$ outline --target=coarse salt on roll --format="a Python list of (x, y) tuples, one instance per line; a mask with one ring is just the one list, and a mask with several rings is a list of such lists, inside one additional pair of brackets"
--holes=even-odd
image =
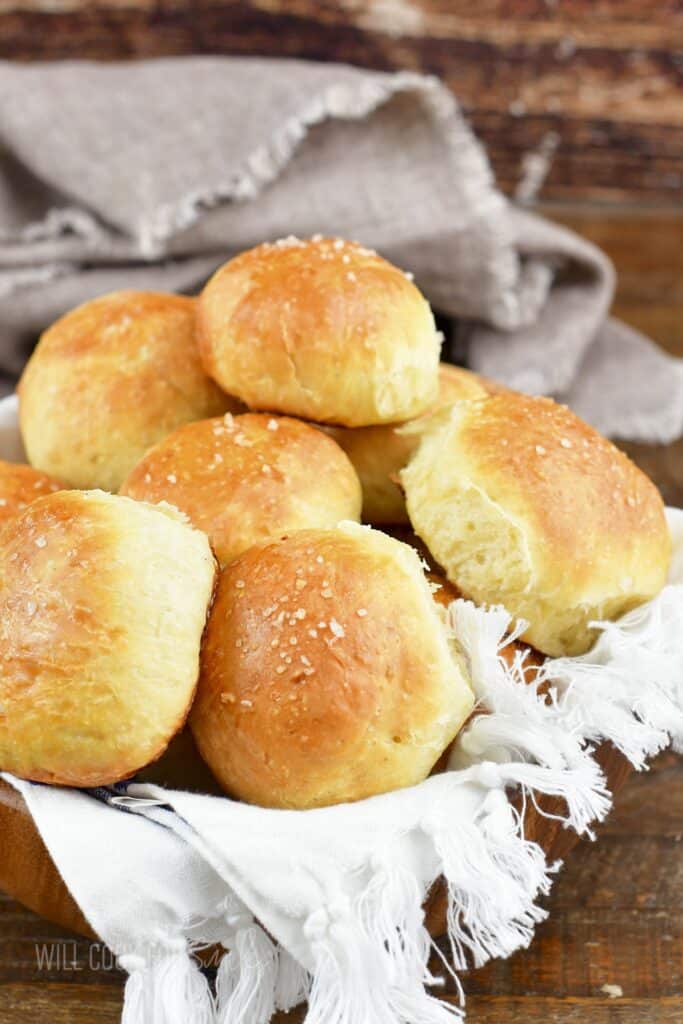
[(217, 271), (200, 294), (198, 316), (200, 350), (206, 370), (223, 389), (244, 401), (250, 408), (280, 412), (320, 422), (356, 426), (405, 420), (424, 412), (436, 396), (440, 340), (429, 305), (407, 275), (369, 249), (340, 239), (320, 238), (303, 240), (293, 238), (261, 245), (234, 258)]
[(355, 800), (418, 783), (426, 777), (473, 708), (473, 694), (414, 550), (383, 534), (355, 524), (343, 524), (333, 530), (299, 532), (279, 542), (251, 549), (222, 572), (205, 636), (200, 683), (190, 722), (200, 752), (226, 791), (247, 801), (271, 807), (308, 808)]

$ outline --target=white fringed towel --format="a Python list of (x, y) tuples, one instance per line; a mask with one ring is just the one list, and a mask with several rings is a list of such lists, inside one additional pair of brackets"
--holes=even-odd
[[(511, 620), (503, 609), (485, 611), (461, 600), (449, 606), (450, 623), (466, 652), (479, 702), (490, 713), (476, 717), (460, 735), (451, 755), (450, 770), (417, 786), (357, 803), (304, 812), (268, 810), (231, 801), (133, 783), (91, 793), (36, 785), (3, 775), (22, 795), (61, 874), (89, 922), (129, 971), (123, 1020), (127, 1024), (267, 1024), (276, 1008), (287, 1009), (308, 998), (307, 1024), (444, 1024), (464, 1013), (427, 990), (437, 982), (426, 966), (433, 946), (423, 924), (422, 903), (433, 881), (443, 875), (449, 890), (448, 928), (453, 970), (509, 954), (531, 940), (536, 923), (546, 916), (534, 901), (550, 887), (553, 871), (539, 846), (523, 837), (521, 818), (507, 798), (513, 789), (562, 796), (567, 802), (566, 825), (584, 833), (610, 809), (610, 798), (590, 746), (608, 738), (638, 767), (671, 741), (683, 751), (683, 511), (668, 511), (675, 552), (670, 583), (656, 599), (614, 623), (603, 624), (595, 649), (580, 658), (547, 661), (539, 681), (550, 685), (550, 703), (523, 680), (521, 663), (508, 668), (497, 654)], [(219, 942), (230, 950), (219, 964), (215, 998), (191, 953), (196, 947)], [(0, 402), (0, 456), (20, 457), (14, 398)]]

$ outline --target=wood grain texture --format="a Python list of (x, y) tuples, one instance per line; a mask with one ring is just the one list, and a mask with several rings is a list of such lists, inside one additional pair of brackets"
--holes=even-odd
[[(575, 230), (602, 248), (615, 264), (618, 276), (613, 314), (651, 338), (666, 351), (683, 359), (683, 206), (647, 210), (622, 208), (618, 210), (593, 205), (548, 203), (541, 205), (540, 210), (544, 215)], [(683, 508), (683, 438), (670, 444), (658, 445), (619, 441), (620, 446), (657, 483), (666, 503)]]
[(67, 58), (118, 59), (196, 53), (283, 56), (342, 61), (384, 70), (403, 68), (437, 74), (451, 86), (488, 149), (501, 186), (512, 193), (527, 176), (533, 154), (550, 148), (555, 152), (541, 196), (658, 202), (678, 199), (683, 181), (683, 106), (680, 90), (683, 44), (683, 9), (677, 0), (600, 0), (571, 0), (483, 0), (476, 4), (455, 0), (113, 0), (0, 0), (0, 57), (24, 60)]

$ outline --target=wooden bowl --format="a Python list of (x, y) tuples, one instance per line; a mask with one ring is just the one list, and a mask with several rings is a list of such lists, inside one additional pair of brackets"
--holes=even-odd
[[(3, 838), (0, 866), (0, 888), (38, 914), (70, 930), (92, 938), (96, 938), (60, 876), (29, 814), (22, 797), (6, 783), (0, 781), (0, 834)], [(534, 806), (528, 802), (525, 815), (525, 836), (540, 843), (550, 860), (565, 857), (579, 839), (571, 829), (565, 829), (560, 821), (542, 816)], [(444, 883), (439, 879), (432, 888), (425, 903), (426, 924), (432, 936), (439, 937), (446, 932), (447, 895)], [(604, 744), (596, 753), (605, 773), (610, 790), (615, 793), (622, 787), (631, 771), (630, 763), (609, 744)], [(538, 803), (547, 813), (560, 814), (564, 804), (557, 798), (539, 797)]]

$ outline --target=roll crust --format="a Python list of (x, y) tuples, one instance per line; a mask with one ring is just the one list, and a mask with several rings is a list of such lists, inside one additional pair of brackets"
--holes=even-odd
[(286, 413), (315, 421), (355, 426), (405, 420), (423, 412), (436, 397), (440, 342), (429, 305), (405, 274), (372, 251), (340, 239), (284, 240), (259, 246), (232, 259), (217, 271), (200, 295), (198, 317), (200, 350), (207, 372), (224, 389), (242, 399), (250, 408)]
[(44, 332), (19, 382), (21, 433), (31, 465), (60, 479), (71, 487), (115, 491), (146, 450), (181, 424), (241, 408), (236, 401), (224, 395), (202, 369), (195, 339), (195, 300), (181, 296), (149, 292), (120, 291), (94, 299), (69, 312)]
[(252, 549), (222, 571), (203, 646), (200, 684), (189, 722), (201, 753), (226, 791), (250, 802), (273, 807), (305, 808), (356, 800), (424, 780), (471, 710), (473, 697), (464, 672), (453, 653), (415, 551), (383, 534), (350, 523), (332, 531), (303, 531), (277, 543)]
[(159, 756), (185, 720), (196, 687), (200, 641), (213, 586), (216, 566), (205, 535), (191, 528), (177, 511), (99, 492), (62, 491), (38, 499), (5, 528), (2, 535), (3, 574), (0, 580), (0, 768), (31, 780), (76, 786), (108, 784), (129, 776)]
[(431, 415), (440, 409), (459, 401), (483, 397), (490, 392), (491, 382), (463, 368), (441, 363), (439, 367), (439, 384), (438, 395), (426, 414), (402, 424), (389, 424), (349, 429), (339, 427), (330, 429), (330, 434), (345, 451), (359, 476), (363, 494), (362, 520), (373, 525), (393, 525), (409, 523), (402, 490), (398, 482), (399, 474), (416, 450)]
[(660, 495), (650, 480), (619, 450), (563, 406), (546, 399), (508, 393), (458, 405), (435, 422), (401, 476), (412, 525), (454, 584), (477, 604), (504, 604), (513, 615), (530, 623), (522, 638), (547, 655), (576, 655), (585, 652), (595, 639), (591, 621), (614, 618), (656, 595), (665, 583), (672, 548)]
[(359, 520), (361, 504), (360, 482), (348, 458), (334, 441), (315, 428), (291, 418), (249, 413), (197, 422), (180, 428), (148, 452), (124, 483), (120, 493), (149, 502), (167, 501), (186, 513), (194, 525), (207, 533), (221, 565), (227, 564), (251, 546), (277, 538), (297, 529), (334, 527), (343, 519)]
[(40, 497), (63, 489), (64, 485), (46, 474), (34, 469), (30, 466), (23, 464), (11, 463), (0, 459), (0, 529), (6, 523), (12, 520), (29, 505)]

